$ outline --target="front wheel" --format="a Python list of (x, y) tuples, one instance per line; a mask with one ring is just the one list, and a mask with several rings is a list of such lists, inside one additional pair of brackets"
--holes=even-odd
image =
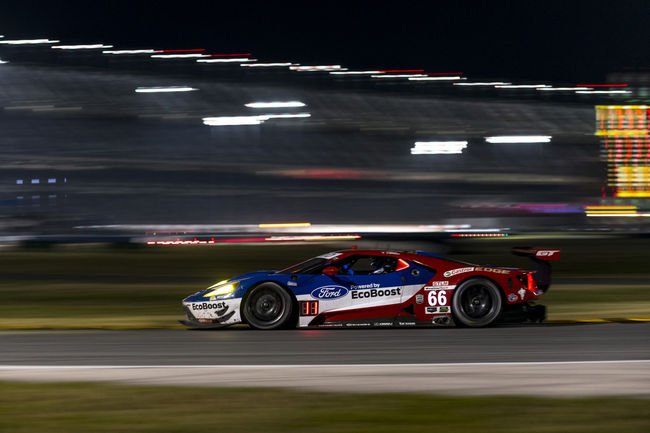
[(491, 281), (483, 278), (473, 278), (462, 283), (455, 289), (452, 301), (452, 308), (454, 319), (458, 324), (470, 327), (485, 327), (493, 324), (500, 318), (503, 308), (503, 302), (500, 289)]
[(288, 326), (292, 318), (293, 306), (293, 301), (289, 293), (280, 286), (274, 283), (268, 282), (253, 288), (245, 301), (243, 308), (243, 315), (246, 321), (252, 328), (264, 330), (268, 330), (282, 328)]

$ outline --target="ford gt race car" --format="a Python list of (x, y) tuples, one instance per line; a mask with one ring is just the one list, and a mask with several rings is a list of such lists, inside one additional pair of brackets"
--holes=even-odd
[(545, 307), (533, 304), (551, 285), (551, 268), (548, 262), (560, 259), (560, 249), (522, 247), (513, 249), (514, 254), (530, 257), (536, 266), (536, 270), (477, 265), (443, 258), (427, 252), (399, 252), (375, 250), (348, 250), (334, 252), (315, 257), (282, 270), (253, 272), (219, 282), (184, 299), (183, 304), (187, 319), (180, 322), (194, 328), (216, 328), (244, 323), (256, 329), (273, 329), (299, 327), (384, 327), (449, 326), (485, 327), (501, 321), (540, 322), (545, 319)]

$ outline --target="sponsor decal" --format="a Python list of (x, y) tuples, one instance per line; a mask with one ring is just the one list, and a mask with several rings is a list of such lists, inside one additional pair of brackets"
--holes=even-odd
[[(229, 307), (228, 305), (224, 305), (226, 306), (222, 309), (216, 310), (216, 315), (219, 317), (223, 316), (228, 311)], [(234, 312), (235, 311), (231, 312), (234, 313)]]
[(438, 312), (438, 307), (426, 307), (425, 310), (425, 314), (434, 314)]
[(391, 289), (376, 289), (355, 291), (351, 291), (352, 299), (356, 299), (371, 298), (389, 296), (394, 296), (401, 295), (401, 288), (393, 288)]
[(449, 307), (447, 306), (442, 306), (438, 308), (438, 311), (441, 313), (448, 313), (449, 311)]
[(401, 326), (414, 326), (417, 324), (414, 322), (400, 322), (402, 321), (398, 322), (398, 325)]
[(461, 273), (470, 272), (474, 271), (475, 267), (466, 267), (462, 268), (459, 268), (451, 270), (445, 271), (443, 275), (445, 276), (443, 277), (451, 277)]
[(297, 286), (297, 282), (293, 281), (288, 281), (287, 284), (289, 286)]
[(348, 294), (348, 289), (342, 286), (334, 285), (325, 286), (315, 289), (311, 292), (311, 296), (316, 299), (325, 300), (330, 300), (340, 298)]
[(518, 290), (518, 294), (519, 294), (521, 300), (523, 301), (525, 297), (526, 291), (524, 288), (522, 288)]
[(349, 287), (353, 290), (360, 289), (366, 289), (379, 288), (381, 284), (377, 283), (367, 283), (369, 284), (357, 285), (352, 285)]
[(511, 272), (510, 270), (502, 269), (487, 267), (477, 267), (476, 266), (475, 271), (486, 272), (490, 272), (500, 274), (508, 274)]
[(199, 303), (193, 303), (191, 304), (192, 308), (193, 311), (200, 310), (213, 310), (211, 309), (219, 310), (223, 309), (227, 310), (228, 308), (227, 304), (224, 302), (213, 303), (207, 302), (203, 302)]
[(536, 252), (535, 256), (538, 257), (551, 257), (555, 255), (556, 254), (560, 253), (560, 250), (540, 250)]
[(447, 292), (447, 290), (436, 290), (432, 291), (429, 291), (427, 296), (428, 306), (444, 306), (448, 305), (449, 299)]
[(227, 307), (226, 309), (219, 311), (217, 311), (217, 314), (218, 318), (216, 319), (217, 321), (222, 323), (228, 321), (235, 313), (235, 311), (234, 310), (224, 316), (225, 312), (226, 314)]
[(424, 288), (427, 289), (431, 289), (432, 287), (441, 286), (447, 286), (449, 285), (449, 281), (433, 281), (428, 284), (430, 285)]
[(512, 303), (517, 301), (518, 299), (518, 298), (517, 294), (513, 293), (510, 293), (508, 296), (508, 302), (510, 302)]
[(424, 295), (420, 294), (417, 294), (415, 298), (416, 303), (419, 304), (423, 304), (424, 302)]

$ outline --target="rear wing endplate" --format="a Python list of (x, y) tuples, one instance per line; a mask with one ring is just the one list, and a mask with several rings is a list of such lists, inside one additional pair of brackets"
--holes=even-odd
[(514, 247), (511, 252), (515, 255), (527, 257), (535, 264), (536, 271), (534, 277), (537, 283), (537, 287), (544, 292), (548, 290), (551, 284), (551, 265), (549, 261), (559, 260), (561, 256), (561, 249), (533, 247)]

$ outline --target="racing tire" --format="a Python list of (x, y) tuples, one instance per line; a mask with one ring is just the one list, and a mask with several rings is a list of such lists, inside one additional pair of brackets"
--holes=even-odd
[(290, 294), (283, 287), (271, 282), (259, 284), (250, 291), (245, 300), (242, 309), (243, 316), (245, 320), (252, 328), (262, 330), (282, 329), (290, 326), (293, 318), (294, 303)]
[(496, 284), (489, 280), (482, 278), (472, 278), (460, 284), (454, 291), (452, 302), (452, 309), (454, 321), (457, 325), (471, 327), (485, 327), (494, 324), (501, 316), (503, 309), (503, 299), (500, 288)]

